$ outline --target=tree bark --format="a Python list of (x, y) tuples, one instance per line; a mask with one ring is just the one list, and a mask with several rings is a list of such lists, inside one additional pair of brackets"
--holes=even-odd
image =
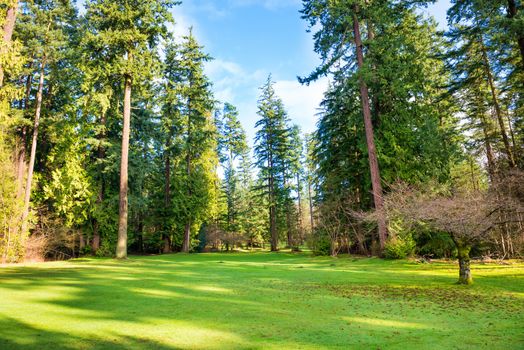
[(191, 224), (191, 220), (190, 220), (186, 223), (184, 231), (184, 239), (183, 243), (182, 252), (187, 253), (189, 253), (190, 247)]
[[(374, 139), (374, 133), (373, 129), (369, 99), (369, 94), (367, 85), (362, 77), (360, 77), (360, 91), (367, 145), (372, 186), (375, 209), (378, 214), (378, 228), (380, 247), (383, 251), (387, 237), (387, 228), (385, 216), (383, 208), (383, 193), (381, 183), (379, 168)], [(364, 62), (363, 51), (359, 23), (357, 16), (358, 10), (358, 6), (354, 6), (353, 22), (354, 26), (353, 30), (356, 49), (357, 62), (359, 69), (362, 69)]]
[[(191, 155), (191, 137), (192, 133), (191, 122), (191, 117), (192, 116), (188, 115), (187, 126), (187, 142), (188, 148), (187, 146), (186, 165), (187, 183), (188, 189), (187, 187), (187, 192), (189, 199), (192, 195), (191, 184), (191, 166), (192, 162)], [(184, 231), (184, 238), (183, 243), (182, 252), (189, 253), (190, 249), (191, 233), (191, 227), (192, 221), (190, 217), (186, 223)], [(188, 109), (191, 110), (191, 99), (188, 102)]]
[(296, 178), (297, 176), (297, 189), (298, 211), (298, 228), (300, 240), (300, 242), (295, 242), (295, 244), (293, 248), (294, 251), (298, 251), (299, 249), (298, 245), (301, 244), (304, 236), (303, 231), (303, 220), (302, 205), (301, 190), (301, 186), (300, 175), (297, 171)]
[[(171, 199), (171, 189), (170, 184), (171, 172), (170, 153), (171, 141), (169, 138), (166, 143), (165, 160), (165, 177), (164, 200), (164, 212), (167, 214), (168, 208), (170, 207)], [(163, 248), (163, 253), (171, 253), (171, 240), (167, 231), (163, 235), (163, 239), (164, 243)], [(166, 221), (164, 225), (166, 230), (168, 229), (167, 220), (167, 216), (163, 219)]]
[(40, 73), (39, 84), (37, 93), (34, 124), (31, 148), (30, 159), (28, 167), (28, 172), (26, 182), (24, 202), (24, 206), (22, 214), (22, 233), (26, 232), (28, 227), (27, 219), (28, 219), (33, 174), (36, 157), (36, 153), (40, 119), (43, 96), (43, 90), (45, 75), (46, 57), (44, 53), (40, 67)]
[[(106, 134), (105, 130), (106, 124), (106, 116), (104, 111), (100, 118), (100, 126), (102, 127), (101, 131), (97, 134), (99, 144), (98, 145), (98, 153), (97, 157), (99, 162), (105, 158), (105, 149), (102, 143), (104, 142)], [(91, 248), (94, 254), (100, 247), (101, 240), (99, 222), (95, 219), (93, 225), (93, 238), (91, 242)], [(99, 206), (103, 202), (105, 193), (105, 187), (103, 175), (103, 166), (102, 163), (99, 167), (100, 183), (97, 199), (97, 203)]]
[(271, 168), (270, 172), (268, 184), (269, 188), (269, 208), (270, 224), (271, 246), (271, 251), (278, 251), (278, 234), (276, 226), (276, 211), (275, 198), (274, 179), (272, 173), (273, 160), (272, 159), (272, 155), (270, 152), (268, 159), (268, 168)]
[[(517, 6), (515, 0), (508, 0), (508, 16), (510, 19), (514, 19), (517, 15)], [(519, 48), (521, 56), (521, 63), (524, 69), (524, 37), (521, 35), (517, 35), (517, 41)]]
[(128, 170), (129, 148), (130, 129), (131, 109), (131, 99), (132, 81), (130, 76), (126, 74), (125, 79), (124, 102), (123, 121), (122, 144), (122, 149), (120, 173), (119, 216), (118, 239), (116, 253), (116, 257), (119, 259), (123, 259), (127, 258), (127, 237), (128, 215)]
[[(27, 136), (28, 128), (25, 124), (22, 128), (22, 131), (20, 139), (21, 141), (20, 149), (18, 153), (17, 162), (17, 198), (21, 198), (24, 190), (23, 183), (26, 165), (25, 163), (27, 147)], [(26, 82), (26, 88), (23, 108), (26, 112), (29, 107), (29, 103), (31, 90), (32, 80), (32, 74), (28, 74)], [(32, 61), (29, 66), (32, 67)]]
[(474, 283), (471, 275), (470, 262), (470, 258), (469, 254), (471, 249), (471, 246), (456, 242), (458, 252), (459, 268), (459, 277), (458, 284), (464, 284), (468, 285)]
[(516, 165), (511, 147), (508, 136), (507, 135), (501, 108), (499, 103), (496, 89), (492, 73), (491, 66), (481, 37), (481, 41), (482, 57), (484, 62), (488, 83), (492, 97), (492, 101), (495, 112), (499, 125), (500, 129), (500, 133), (502, 138), (505, 150), (510, 168), (515, 168)]
[[(0, 55), (5, 54), (8, 49), (8, 44), (11, 42), (15, 24), (18, 7), (18, 0), (13, 5), (13, 6), (7, 9), (4, 26), (2, 27), (4, 45), (0, 51)], [(2, 66), (0, 64), (0, 87), (4, 86), (3, 85), (4, 75), (4, 71)]]
[(314, 229), (314, 224), (313, 205), (312, 196), (311, 183), (311, 179), (308, 179), (308, 191), (309, 207), (310, 221), (311, 231), (315, 230)]

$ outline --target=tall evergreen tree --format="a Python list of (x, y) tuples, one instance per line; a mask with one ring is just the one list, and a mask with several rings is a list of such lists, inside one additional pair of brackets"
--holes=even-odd
[[(435, 25), (419, 16), (414, 6), (423, 5), (426, 1), (404, 2), (357, 2), (304, 1), (303, 18), (309, 21), (310, 27), (321, 26), (315, 34), (315, 49), (323, 62), (314, 72), (300, 81), (307, 83), (329, 74), (333, 77), (332, 85), (326, 94), (316, 136), (317, 141), (315, 156), (319, 165), (319, 200), (341, 201), (352, 204), (361, 209), (369, 209), (368, 192), (372, 193), (372, 203), (377, 211), (377, 219), (380, 247), (386, 244), (386, 221), (380, 210), (382, 198), (380, 186), (381, 182), (390, 183), (400, 179), (410, 182), (428, 181), (432, 177), (444, 182), (449, 176), (451, 158), (456, 149), (453, 140), (452, 104), (449, 99), (443, 98), (448, 77), (440, 58), (442, 42), (437, 34)], [(362, 168), (362, 161), (368, 161), (368, 170)], [(379, 175), (375, 160), (381, 163)], [(355, 105), (355, 100), (360, 100), (361, 107)], [(364, 119), (356, 114), (359, 110)]]
[(176, 52), (175, 46), (169, 46), (166, 56), (168, 69), (174, 70), (168, 85), (169, 93), (173, 93), (180, 104), (178, 110), (173, 110), (174, 126), (174, 136), (180, 143), (180, 156), (182, 160), (177, 161), (176, 173), (177, 179), (176, 190), (179, 195), (173, 205), (180, 221), (184, 223), (182, 245), (182, 252), (189, 252), (191, 248), (191, 236), (192, 228), (198, 231), (201, 225), (207, 218), (212, 216), (216, 205), (216, 201), (214, 189), (215, 183), (215, 169), (217, 160), (216, 149), (216, 132), (212, 116), (214, 105), (210, 82), (204, 72), (204, 64), (211, 59), (209, 55), (205, 54), (190, 30), (189, 35), (185, 36), (182, 43)]
[(263, 193), (267, 196), (269, 209), (269, 222), (271, 245), (271, 250), (274, 251), (278, 250), (279, 231), (277, 224), (277, 216), (282, 203), (283, 194), (285, 194), (285, 183), (286, 157), (289, 151), (289, 129), (287, 123), (287, 114), (284, 108), (282, 100), (274, 93), (274, 83), (270, 75), (265, 84), (260, 88), (261, 94), (258, 103), (258, 114), (260, 118), (254, 126), (258, 128), (255, 139), (255, 148), (256, 164), (260, 170), (260, 175), (263, 183), (264, 189)]
[(36, 159), (38, 138), (43, 104), (46, 73), (49, 69), (49, 65), (57, 62), (63, 55), (61, 48), (67, 44), (67, 32), (73, 26), (76, 13), (72, 3), (68, 1), (56, 1), (52, 0), (38, 2), (34, 4), (27, 3), (20, 30), (20, 38), (25, 44), (26, 51), (33, 57), (32, 65), (37, 67), (38, 81), (35, 103), (31, 148), (25, 187), (24, 208), (22, 215), (22, 231), (26, 230), (29, 213), (34, 169)]
[(100, 50), (109, 49), (111, 53), (110, 59), (107, 63), (110, 69), (114, 70), (114, 74), (120, 75), (123, 86), (123, 121), (120, 175), (120, 192), (118, 240), (116, 254), (117, 258), (127, 258), (128, 211), (128, 168), (132, 86), (139, 87), (142, 82), (150, 80), (159, 67), (158, 46), (160, 38), (166, 38), (168, 33), (167, 24), (173, 22), (172, 16), (168, 9), (180, 2), (172, 0), (157, 0), (137, 1), (121, 0), (117, 1), (101, 0), (92, 0), (87, 3), (87, 17), (93, 42)]
[(248, 152), (248, 147), (244, 130), (238, 119), (238, 110), (232, 105), (226, 102), (223, 108), (219, 130), (219, 150), (220, 160), (224, 169), (224, 180), (227, 208), (227, 230), (231, 232), (240, 232), (239, 223), (237, 219), (240, 208), (240, 180), (236, 162)]

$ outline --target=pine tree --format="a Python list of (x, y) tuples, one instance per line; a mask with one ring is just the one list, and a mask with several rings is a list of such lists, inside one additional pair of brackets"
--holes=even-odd
[[(32, 65), (38, 68), (38, 82), (35, 101), (35, 106), (30, 155), (25, 187), (24, 206), (22, 217), (22, 231), (27, 230), (31, 196), (33, 175), (36, 158), (39, 129), (43, 105), (45, 80), (49, 65), (54, 63), (61, 59), (63, 53), (60, 48), (67, 43), (67, 32), (72, 25), (77, 12), (69, 1), (52, 1), (44, 1), (33, 4), (26, 4), (27, 8), (22, 21), (22, 26), (20, 30), (20, 38), (25, 44), (25, 49), (29, 55), (33, 57)], [(22, 164), (18, 165), (21, 169)], [(21, 147), (25, 148), (25, 144)]]
[(140, 86), (142, 82), (150, 80), (159, 67), (159, 60), (157, 47), (160, 39), (167, 37), (167, 23), (173, 22), (169, 9), (180, 2), (169, 0), (158, 0), (136, 1), (120, 0), (116, 1), (102, 0), (92, 0), (87, 3), (87, 11), (86, 15), (91, 31), (91, 40), (98, 49), (110, 49), (110, 56), (107, 63), (114, 75), (119, 75), (123, 86), (123, 121), (120, 175), (119, 225), (116, 258), (127, 258), (128, 212), (128, 170), (132, 88)]
[(227, 211), (226, 230), (230, 232), (239, 232), (240, 228), (238, 220), (241, 182), (235, 162), (241, 157), (245, 155), (248, 150), (245, 132), (238, 119), (238, 110), (232, 105), (225, 102), (221, 117), (219, 132), (219, 150), (220, 160), (224, 169), (224, 191), (226, 195)]
[(287, 191), (285, 187), (286, 175), (286, 163), (289, 152), (289, 132), (287, 114), (284, 108), (282, 100), (276, 96), (273, 85), (274, 85), (270, 75), (265, 84), (260, 88), (261, 94), (258, 103), (258, 114), (261, 119), (254, 126), (258, 128), (255, 139), (255, 146), (256, 164), (260, 170), (260, 174), (264, 188), (263, 193), (268, 197), (269, 215), (269, 222), (271, 245), (271, 250), (274, 251), (278, 250), (279, 229), (277, 225), (279, 213), (283, 207), (283, 199), (286, 198)]
[[(409, 2), (350, 2), (304, 1), (303, 18), (309, 21), (311, 28), (321, 25), (315, 35), (315, 48), (323, 63), (307, 77), (300, 80), (306, 84), (324, 75), (332, 76), (332, 85), (326, 94), (316, 136), (315, 156), (318, 166), (318, 201), (337, 201), (366, 210), (373, 204), (376, 210), (380, 247), (386, 244), (386, 221), (380, 210), (382, 198), (381, 182), (392, 183), (399, 179), (412, 183), (428, 181), (432, 178), (443, 182), (449, 178), (451, 159), (457, 150), (454, 138), (453, 103), (444, 95), (449, 76), (445, 71), (442, 59), (441, 41), (434, 25), (417, 14), (415, 5), (424, 5), (425, 1)], [(367, 199), (369, 191), (373, 194), (371, 202)], [(363, 168), (363, 160), (368, 162), (367, 169)], [(354, 103), (360, 99), (360, 107)], [(380, 161), (380, 176), (377, 168)]]
[(168, 79), (168, 95), (173, 94), (172, 98), (177, 100), (180, 104), (170, 117), (173, 121), (174, 136), (180, 144), (179, 160), (175, 161), (177, 165), (175, 172), (176, 180), (175, 189), (179, 195), (173, 201), (174, 210), (177, 214), (178, 221), (184, 223), (182, 245), (182, 252), (189, 252), (191, 248), (191, 233), (193, 227), (198, 231), (202, 223), (214, 215), (216, 209), (215, 176), (215, 171), (217, 159), (216, 150), (216, 130), (211, 116), (214, 106), (214, 102), (210, 87), (210, 83), (204, 72), (204, 63), (211, 59), (203, 51), (191, 31), (188, 36), (183, 37), (183, 42), (177, 50), (174, 46), (169, 46), (166, 56), (170, 59), (166, 62), (167, 68), (174, 71)]
[[(364, 69), (364, 58), (360, 19), (363, 15), (360, 6), (356, 3), (351, 5), (343, 4), (329, 4), (322, 1), (304, 1), (303, 18), (309, 20), (311, 28), (319, 22), (322, 16), (324, 26), (323, 31), (318, 32), (315, 37), (316, 41), (316, 51), (321, 54), (324, 64), (308, 78), (301, 80), (305, 83), (315, 80), (322, 74), (326, 73), (336, 61), (347, 54), (342, 50), (347, 50), (348, 40), (346, 33), (352, 29), (355, 49), (355, 58), (359, 71)], [(387, 235), (387, 228), (383, 208), (382, 187), (375, 143), (375, 139), (371, 117), (371, 111), (368, 85), (363, 77), (359, 74), (360, 96), (367, 145), (367, 149), (375, 209), (378, 213), (378, 227), (380, 246), (384, 248)], [(342, 10), (347, 13), (345, 17), (341, 17)], [(334, 32), (326, 30), (331, 27)], [(331, 52), (334, 48), (336, 52)]]

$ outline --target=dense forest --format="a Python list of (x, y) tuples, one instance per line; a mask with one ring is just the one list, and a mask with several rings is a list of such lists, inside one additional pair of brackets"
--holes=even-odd
[(260, 82), (255, 140), (248, 140), (237, 107), (213, 97), (212, 83), (205, 73), (204, 65), (212, 59), (191, 31), (181, 38), (172, 34), (174, 0), (88, 0), (81, 12), (72, 0), (0, 1), (0, 92), (0, 254), (4, 263), (38, 258), (59, 259), (88, 255), (126, 257), (129, 252), (140, 254), (267, 248), (273, 251), (311, 249), (317, 254), (334, 255), (347, 253), (397, 258), (415, 255), (431, 258), (459, 257), (462, 281), (470, 281), (469, 256), (518, 257), (524, 253), (524, 78), (524, 27), (520, 0), (453, 0), (448, 13), (448, 31), (438, 31), (436, 22), (422, 11), (432, 1), (304, 0), (300, 15), (313, 33), (314, 47), (322, 62), (311, 74), (297, 78), (306, 85), (327, 75), (330, 85), (319, 108), (317, 130), (307, 135), (291, 122), (282, 99), (276, 94), (272, 76)]

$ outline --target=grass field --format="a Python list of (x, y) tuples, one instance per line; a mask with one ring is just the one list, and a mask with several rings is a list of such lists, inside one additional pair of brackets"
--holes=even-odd
[(106, 259), (78, 259), (73, 261), (0, 267), (0, 349), (330, 349), (524, 349), (524, 263), (502, 264), (473, 265), (474, 286), (459, 286), (454, 284), (457, 278), (457, 265), (445, 263), (418, 264), (414, 262), (371, 259), (313, 257), (303, 254), (238, 253), (228, 254), (169, 255), (131, 258), (126, 261)]

